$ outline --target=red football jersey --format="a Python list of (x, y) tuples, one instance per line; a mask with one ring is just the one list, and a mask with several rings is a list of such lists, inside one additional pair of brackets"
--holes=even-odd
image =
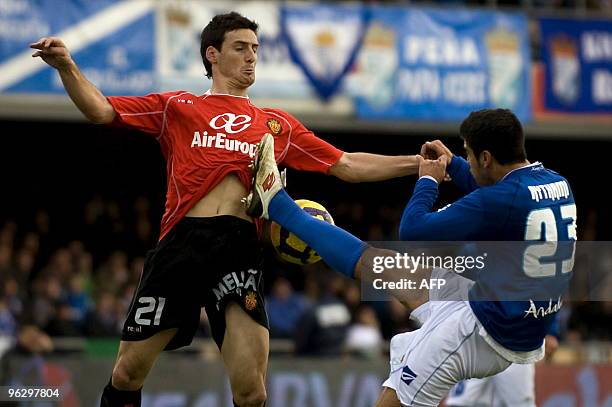
[(159, 143), (167, 163), (167, 190), (165, 210), (161, 223), (160, 239), (203, 197), (227, 175), (234, 172), (246, 187), (250, 189), (251, 173), (248, 166), (255, 153), (256, 145), (265, 133), (271, 133), (275, 138), (275, 151), (277, 163), (299, 170), (316, 171), (326, 173), (339, 159), (343, 152), (317, 137), (297, 120), (286, 112), (276, 109), (260, 108), (252, 104), (247, 97), (206, 93), (201, 97), (182, 91), (134, 97), (107, 97), (116, 112), (115, 124), (132, 127), (154, 136)]

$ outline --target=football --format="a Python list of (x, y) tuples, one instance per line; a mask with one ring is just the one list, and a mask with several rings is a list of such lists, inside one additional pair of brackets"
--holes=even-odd
[[(279, 259), (291, 263), (301, 265), (312, 264), (321, 260), (321, 257), (308, 245), (295, 235), (274, 222), (270, 223), (270, 235), (271, 241)], [(299, 199), (294, 202), (309, 214), (314, 217), (334, 225), (333, 218), (324, 206), (316, 202), (303, 199)]]

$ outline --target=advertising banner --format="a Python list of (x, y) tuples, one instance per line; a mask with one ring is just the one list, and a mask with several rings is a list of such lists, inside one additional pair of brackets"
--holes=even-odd
[(492, 107), (511, 108), (524, 122), (531, 118), (529, 44), (526, 18), (520, 14), (459, 10), (422, 9), (401, 7), (373, 7), (369, 29), (357, 61), (355, 78), (351, 78), (350, 89), (358, 95), (356, 103), (358, 115), (365, 119), (431, 119), (462, 120), (470, 111)]
[(64, 88), (56, 71), (38, 58), (31, 58), (33, 51), (27, 46), (44, 36), (55, 36), (61, 38), (69, 48), (73, 57), (87, 78), (93, 82), (105, 94), (122, 94), (126, 95), (147, 93), (155, 89), (154, 76), (155, 45), (154, 40), (154, 0), (119, 1), (115, 0), (80, 1), (30, 0), (5, 0), (0, 7), (0, 93), (64, 93)]
[[(289, 357), (279, 358), (272, 357), (267, 377), (267, 406), (274, 407), (369, 407), (374, 405), (382, 388), (381, 384), (388, 376), (388, 361), (382, 357), (373, 359), (331, 358), (310, 359)], [(114, 359), (75, 356), (44, 358), (37, 356), (10, 356), (4, 361), (5, 369), (4, 383), (12, 388), (23, 386), (34, 386), (57, 389), (61, 401), (31, 402), (35, 405), (56, 405), (62, 407), (97, 406), (103, 388), (108, 382)], [(185, 407), (233, 407), (230, 387), (221, 360), (180, 355), (163, 354), (152, 370), (143, 389), (142, 407), (164, 406)], [(539, 407), (606, 407), (612, 404), (612, 365), (556, 365), (537, 363), (535, 378), (536, 402)]]
[(543, 109), (549, 112), (595, 114), (612, 114), (612, 21), (553, 19), (541, 18), (540, 22), (541, 36), (541, 52), (544, 68)]

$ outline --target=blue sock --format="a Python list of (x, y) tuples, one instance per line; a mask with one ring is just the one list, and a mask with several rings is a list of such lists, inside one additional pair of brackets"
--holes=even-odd
[(340, 228), (313, 217), (300, 208), (285, 191), (281, 190), (271, 201), (268, 208), (270, 219), (276, 222), (299, 237), (317, 252), (329, 266), (347, 276), (353, 279), (355, 266), (360, 257), (368, 245), (346, 231)]

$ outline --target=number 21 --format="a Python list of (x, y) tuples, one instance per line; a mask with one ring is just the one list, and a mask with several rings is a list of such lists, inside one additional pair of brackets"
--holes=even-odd
[(140, 325), (151, 325), (151, 320), (147, 318), (142, 318), (142, 315), (149, 313), (155, 310), (153, 325), (159, 325), (162, 313), (165, 303), (165, 297), (159, 297), (156, 301), (156, 297), (142, 297), (137, 301), (141, 304), (147, 304), (136, 309), (135, 322)]

